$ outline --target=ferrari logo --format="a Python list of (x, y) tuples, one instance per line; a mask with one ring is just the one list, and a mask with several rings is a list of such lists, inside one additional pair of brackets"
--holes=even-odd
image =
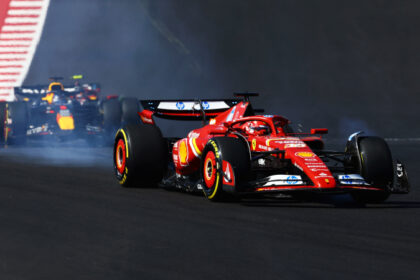
[(252, 142), (252, 150), (255, 150), (256, 148), (256, 139), (253, 139)]

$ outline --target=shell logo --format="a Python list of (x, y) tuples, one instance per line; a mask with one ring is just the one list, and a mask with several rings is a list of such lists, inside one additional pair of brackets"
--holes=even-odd
[(297, 156), (303, 158), (311, 158), (315, 156), (316, 155), (312, 152), (298, 152), (294, 154)]
[(187, 163), (188, 155), (188, 151), (187, 144), (185, 140), (184, 140), (180, 142), (179, 147), (179, 154), (180, 162), (181, 164), (185, 164)]

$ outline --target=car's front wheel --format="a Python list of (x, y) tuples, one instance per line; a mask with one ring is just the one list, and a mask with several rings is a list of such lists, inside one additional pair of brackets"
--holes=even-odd
[(234, 193), (241, 190), (239, 189), (245, 184), (249, 174), (250, 168), (250, 155), (248, 146), (245, 141), (239, 138), (227, 137), (216, 137), (209, 140), (204, 149), (202, 154), (201, 167), (201, 176), (203, 184), (203, 191), (206, 197), (211, 201), (220, 201), (225, 200), (228, 196), (224, 188), (229, 188), (230, 192)]
[(354, 200), (360, 203), (379, 203), (384, 201), (390, 196), (390, 188), (393, 183), (393, 164), (391, 152), (385, 140), (379, 137), (360, 137), (358, 140), (358, 148), (360, 159), (358, 163), (358, 169), (362, 177), (373, 187), (379, 188), (381, 190), (373, 191), (368, 191), (362, 190), (353, 192), (352, 196)]

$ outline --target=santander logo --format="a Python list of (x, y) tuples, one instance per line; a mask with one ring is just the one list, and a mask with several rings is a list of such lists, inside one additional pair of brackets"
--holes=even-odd
[(42, 32), (50, 0), (1, 0), (0, 3), (0, 100), (12, 101), (14, 97), (13, 87), (21, 86), (26, 76), (28, 71)]

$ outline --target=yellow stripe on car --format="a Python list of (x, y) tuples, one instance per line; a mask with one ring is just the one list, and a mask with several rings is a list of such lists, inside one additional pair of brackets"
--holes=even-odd
[(198, 155), (201, 156), (202, 153), (198, 147), (196, 143), (196, 138), (193, 138), (192, 141), (194, 148)]

